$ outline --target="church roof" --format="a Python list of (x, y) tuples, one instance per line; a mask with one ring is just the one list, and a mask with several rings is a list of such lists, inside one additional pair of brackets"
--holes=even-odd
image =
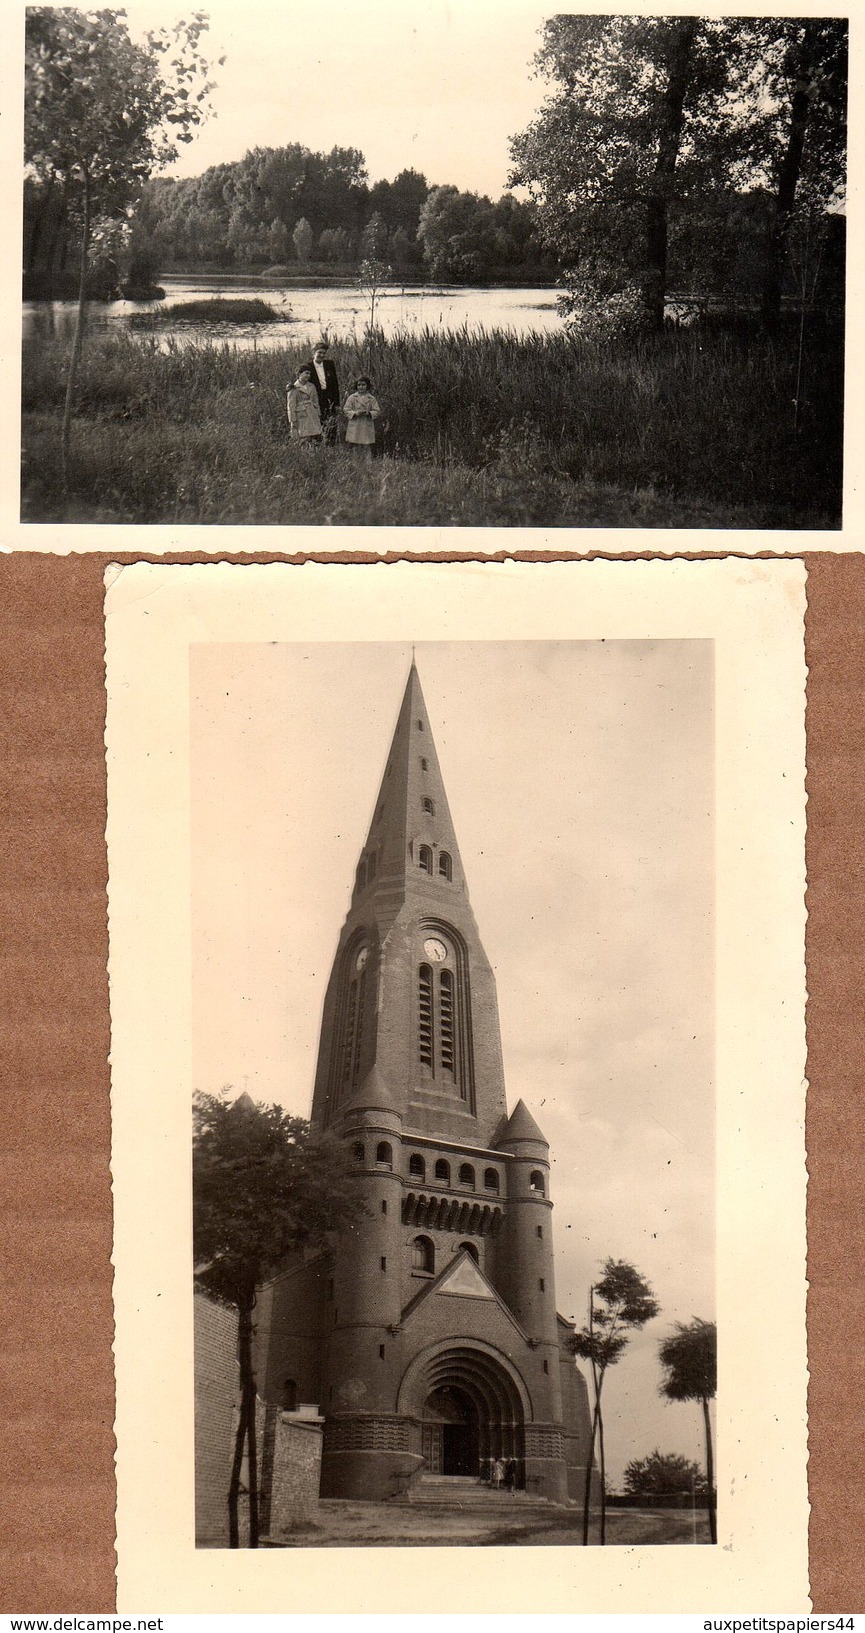
[(255, 1104), (248, 1092), (244, 1090), (232, 1103), (230, 1109), (235, 1112), (245, 1112), (254, 1111), (257, 1109)]
[(371, 1110), (384, 1110), (401, 1116), (401, 1114), (392, 1093), (383, 1076), (375, 1065), (354, 1090), (349, 1098), (340, 1104), (340, 1114), (345, 1115), (348, 1111)]
[(546, 1146), (548, 1142), (522, 1099), (519, 1099), (504, 1128), (497, 1138), (496, 1143), (499, 1146), (515, 1141), (532, 1141)]
[[(465, 880), (439, 762), (416, 664), (413, 659), (363, 854), (376, 853), (378, 876), (385, 874), (428, 886), (441, 877), (465, 893)], [(429, 870), (422, 873), (420, 851), (424, 845), (432, 852)]]
[(405, 1324), (415, 1313), (422, 1304), (437, 1296), (480, 1298), (498, 1306), (523, 1340), (527, 1337), (525, 1330), (507, 1304), (478, 1266), (471, 1254), (464, 1249), (414, 1295), (402, 1310), (401, 1324)]

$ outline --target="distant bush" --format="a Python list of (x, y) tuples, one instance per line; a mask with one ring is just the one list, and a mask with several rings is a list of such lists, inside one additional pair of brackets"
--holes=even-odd
[(290, 321), (290, 315), (284, 310), (273, 307), (263, 300), (255, 298), (235, 298), (214, 297), (189, 300), (175, 304), (165, 314), (173, 321), (177, 319), (215, 323), (235, 323), (239, 324), (283, 322)]

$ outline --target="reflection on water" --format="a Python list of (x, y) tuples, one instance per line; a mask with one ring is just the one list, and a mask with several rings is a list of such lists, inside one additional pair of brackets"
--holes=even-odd
[[(123, 301), (91, 303), (88, 308), (88, 332), (103, 333), (122, 329), (154, 334), (159, 339), (229, 341), (240, 349), (266, 349), (313, 340), (325, 331), (332, 339), (360, 337), (369, 319), (369, 303), (356, 288), (318, 286), (299, 289), (269, 288), (222, 278), (187, 281), (165, 279), (166, 299), (151, 303)], [(397, 287), (389, 287), (376, 296), (375, 321), (385, 334), (412, 333), (428, 328), (443, 332), (455, 332), (466, 326), (479, 333), (506, 329), (518, 334), (562, 333), (562, 324), (555, 309), (555, 291), (551, 289)], [(244, 325), (170, 319), (171, 309), (184, 301), (208, 295), (261, 300), (274, 310), (275, 322)], [(24, 306), (24, 338), (71, 338), (76, 310), (75, 301), (27, 302)]]

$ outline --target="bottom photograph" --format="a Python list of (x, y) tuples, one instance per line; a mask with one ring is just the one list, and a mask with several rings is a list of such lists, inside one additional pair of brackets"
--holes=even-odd
[(714, 1302), (713, 641), (692, 639), (391, 644), (197, 644), (190, 653), (194, 1097), (192, 1170), (196, 1541), (197, 1548), (695, 1544), (716, 1543), (716, 1335)]

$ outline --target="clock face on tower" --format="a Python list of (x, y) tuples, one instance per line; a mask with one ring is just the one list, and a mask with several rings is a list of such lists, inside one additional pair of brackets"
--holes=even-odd
[(448, 950), (444, 942), (438, 938), (432, 937), (425, 940), (424, 944), (424, 951), (427, 956), (435, 962), (441, 962), (447, 959), (448, 955)]

